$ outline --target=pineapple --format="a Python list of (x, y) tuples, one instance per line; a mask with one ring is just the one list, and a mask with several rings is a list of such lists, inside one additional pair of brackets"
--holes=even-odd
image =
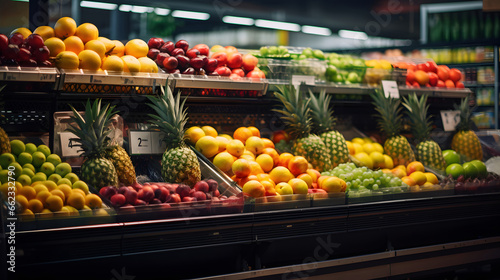
[[(10, 153), (11, 151), (10, 140), (7, 133), (0, 127), (0, 154), (6, 153)], [(1, 87), (0, 88), (0, 92), (2, 91), (5, 86), (5, 85)], [(0, 104), (0, 109), (1, 108), (3, 107), (2, 104)], [(2, 116), (0, 114), (0, 120)]]
[(108, 139), (107, 135), (111, 132), (108, 128), (111, 121), (110, 117), (114, 114), (113, 109), (115, 108), (108, 105), (103, 109), (101, 109), (101, 99), (96, 99), (92, 105), (87, 101), (85, 108), (85, 115), (83, 116), (76, 111), (70, 104), (70, 106), (74, 114), (71, 118), (78, 126), (70, 125), (70, 127), (66, 130), (76, 135), (79, 139), (75, 140), (77, 144), (83, 151), (82, 155), (85, 159), (81, 167), (81, 179), (90, 185), (98, 189), (107, 186), (118, 186), (118, 178), (116, 170), (112, 162), (105, 157)]
[(117, 173), (119, 182), (125, 185), (132, 185), (136, 180), (136, 176), (135, 169), (129, 155), (124, 148), (119, 145), (110, 145), (106, 148), (105, 157), (112, 162), (114, 166)]
[(387, 138), (384, 144), (384, 152), (393, 159), (394, 166), (401, 165), (408, 165), (410, 162), (415, 161), (415, 155), (406, 137), (400, 134), (402, 127), (401, 101), (398, 99), (385, 97), (383, 91), (377, 90), (372, 94), (373, 102), (375, 109), (378, 113), (377, 118), (378, 128), (384, 133)]
[(283, 120), (287, 128), (287, 130), (293, 142), (292, 151), (294, 155), (305, 157), (314, 168), (321, 172), (333, 169), (332, 166), (330, 155), (326, 146), (319, 136), (310, 133), (311, 129), (312, 121), (309, 115), (310, 111), (308, 105), (310, 99), (305, 100), (299, 92), (297, 92), (293, 86), (279, 86), (275, 96), (282, 102), (282, 108), (272, 110), (283, 115)]
[(338, 131), (333, 129), (335, 123), (335, 119), (332, 115), (333, 111), (329, 107), (331, 96), (326, 94), (326, 90), (322, 90), (317, 98), (310, 90), (309, 92), (311, 100), (309, 104), (311, 111), (313, 123), (313, 129), (316, 134), (318, 134), (325, 144), (330, 154), (333, 168), (342, 163), (345, 163), (349, 161), (349, 151), (344, 136)]
[(427, 95), (422, 95), (420, 99), (414, 93), (405, 98), (403, 96), (403, 104), (407, 109), (407, 114), (411, 122), (412, 132), (417, 144), (417, 159), (422, 162), (423, 165), (443, 173), (445, 169), (446, 165), (441, 149), (437, 143), (430, 138), (431, 124), (430, 117), (427, 113), (430, 105), (426, 105), (427, 99)]
[(184, 135), (185, 130), (184, 128), (187, 121), (187, 114), (184, 108), (184, 104), (186, 100), (180, 101), (180, 93), (178, 93), (175, 99), (169, 86), (166, 92), (162, 86), (163, 97), (147, 96), (151, 102), (149, 105), (157, 114), (148, 114), (152, 118), (151, 123), (156, 125), (165, 135), (164, 141), (166, 142), (167, 148), (162, 157), (161, 166), (162, 164), (162, 176), (165, 181), (170, 182), (182, 183), (193, 187), (195, 183), (201, 180), (201, 174), (200, 167), (197, 156), (192, 149), (186, 145)]
[(476, 134), (470, 129), (471, 125), (471, 115), (472, 111), (468, 104), (470, 99), (467, 96), (456, 109), (460, 111), (460, 120), (456, 127), (457, 131), (452, 140), (451, 148), (460, 154), (464, 161), (478, 160), (482, 160), (483, 156), (482, 146)]

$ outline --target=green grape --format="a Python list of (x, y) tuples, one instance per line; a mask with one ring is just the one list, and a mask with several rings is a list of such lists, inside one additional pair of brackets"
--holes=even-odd
[(378, 184), (374, 184), (372, 187), (372, 190), (378, 190), (379, 189), (379, 185)]
[(373, 178), (369, 178), (368, 181), (369, 179), (370, 185), (374, 184), (375, 180)]
[(369, 179), (365, 179), (362, 181), (362, 185), (365, 187), (367, 187), (371, 185), (371, 184)]
[(353, 173), (347, 173), (347, 176), (346, 177), (348, 181), (352, 181), (354, 178), (354, 177)]
[(348, 176), (347, 173), (343, 173), (345, 174), (340, 174), (338, 177), (343, 180), (345, 181), (349, 181), (347, 180)]
[(350, 189), (352, 187), (352, 183), (350, 182), (346, 182), (346, 189)]
[(376, 179), (374, 183), (378, 185), (381, 185), (382, 184), (381, 180), (377, 179)]
[(373, 177), (376, 178), (380, 178), (383, 174), (384, 173), (380, 170), (375, 171), (373, 173)]

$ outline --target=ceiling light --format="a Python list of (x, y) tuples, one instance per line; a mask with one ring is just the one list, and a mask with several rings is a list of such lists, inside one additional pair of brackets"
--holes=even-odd
[(266, 28), (277, 29), (281, 30), (294, 31), (300, 31), (300, 25), (293, 23), (275, 21), (259, 19), (255, 21), (255, 26)]
[(339, 30), (338, 35), (343, 38), (352, 39), (362, 40), (366, 40), (368, 39), (368, 35), (364, 32), (359, 31), (343, 30)]
[(169, 14), (170, 12), (170, 10), (169, 9), (159, 8), (155, 8), (154, 11), (157, 15), (160, 15), (165, 16)]
[(304, 33), (316, 35), (329, 36), (332, 34), (331, 30), (328, 28), (320, 27), (305, 25), (303, 25), (301, 31)]
[(81, 7), (87, 8), (91, 8), (109, 10), (115, 10), (118, 6), (117, 4), (107, 3), (102, 2), (86, 1), (81, 1), (80, 4)]
[(119, 11), (125, 12), (129, 12), (131, 11), (133, 6), (131, 5), (129, 5), (123, 4), (119, 6)]
[(196, 12), (188, 11), (176, 10), (172, 12), (172, 16), (177, 18), (181, 18), (199, 20), (208, 20), (210, 17), (211, 16), (207, 13)]
[(144, 13), (148, 12), (149, 13), (154, 11), (154, 8), (150, 7), (142, 6), (134, 6), (136, 5), (132, 6), (131, 12), (138, 13)]
[(224, 16), (221, 20), (225, 23), (232, 24), (245, 25), (250, 26), (254, 24), (254, 19), (250, 18), (243, 17), (229, 16)]

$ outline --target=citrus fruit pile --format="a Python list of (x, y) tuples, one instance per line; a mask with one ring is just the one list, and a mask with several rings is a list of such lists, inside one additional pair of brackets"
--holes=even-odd
[(355, 137), (350, 141), (346, 141), (349, 151), (350, 155), (354, 157), (354, 159), (357, 163), (370, 169), (385, 168), (391, 169), (394, 167), (392, 158), (386, 154), (384, 154), (384, 149), (382, 145), (378, 143), (367, 137), (365, 138)]

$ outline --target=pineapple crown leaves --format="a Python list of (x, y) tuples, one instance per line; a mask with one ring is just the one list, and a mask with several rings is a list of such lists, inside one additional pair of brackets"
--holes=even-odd
[(329, 131), (333, 130), (335, 125), (336, 119), (333, 115), (333, 110), (329, 107), (331, 96), (326, 94), (326, 90), (324, 89), (320, 91), (318, 98), (313, 93), (310, 89), (309, 92), (310, 99), (309, 106), (313, 122), (313, 129), (315, 133), (320, 134)]
[(375, 109), (378, 113), (375, 117), (377, 120), (378, 126), (389, 138), (394, 136), (399, 135), (402, 128), (402, 113), (401, 100), (396, 98), (386, 97), (382, 90), (376, 89), (371, 95)]
[(114, 111), (115, 106), (106, 105), (104, 108), (101, 108), (101, 99), (96, 99), (92, 105), (88, 99), (85, 106), (85, 114), (83, 117), (73, 106), (69, 105), (74, 115), (69, 118), (77, 124), (77, 125), (70, 124), (68, 129), (65, 130), (74, 133), (79, 139), (75, 139), (75, 146), (82, 148), (78, 151), (83, 151), (82, 156), (87, 157), (99, 157), (104, 152), (109, 141), (108, 135), (111, 131), (108, 127), (112, 121), (110, 117), (118, 112)]
[(282, 115), (282, 119), (286, 126), (286, 130), (292, 139), (297, 139), (305, 137), (309, 135), (311, 130), (312, 120), (309, 115), (310, 111), (309, 105), (310, 99), (304, 99), (300, 93), (291, 85), (281, 85), (277, 87), (279, 91), (274, 93), (277, 98), (282, 102), (281, 106), (277, 109), (272, 110)]
[(157, 113), (147, 115), (152, 118), (149, 122), (157, 126), (165, 135), (163, 140), (166, 142), (168, 147), (175, 147), (184, 144), (184, 128), (187, 121), (187, 110), (184, 106), (186, 99), (181, 102), (180, 99), (180, 91), (175, 98), (169, 86), (166, 93), (164, 87), (161, 87), (162, 94), (160, 97), (154, 96), (148, 96), (151, 103), (147, 104)]
[(471, 121), (472, 112), (478, 107), (476, 106), (475, 106), (471, 108), (469, 105), (469, 97), (467, 96), (466, 98), (462, 99), (460, 105), (454, 105), (455, 110), (459, 110), (460, 112), (460, 120), (456, 127), (457, 132), (458, 131), (466, 131), (470, 130), (472, 123), (472, 119)]
[(417, 142), (425, 141), (429, 139), (432, 128), (431, 116), (427, 114), (429, 106), (427, 103), (427, 95), (421, 95), (420, 100), (414, 92), (407, 97), (408, 98), (403, 97), (403, 105), (407, 110), (407, 115), (410, 120), (412, 128), (412, 132)]

